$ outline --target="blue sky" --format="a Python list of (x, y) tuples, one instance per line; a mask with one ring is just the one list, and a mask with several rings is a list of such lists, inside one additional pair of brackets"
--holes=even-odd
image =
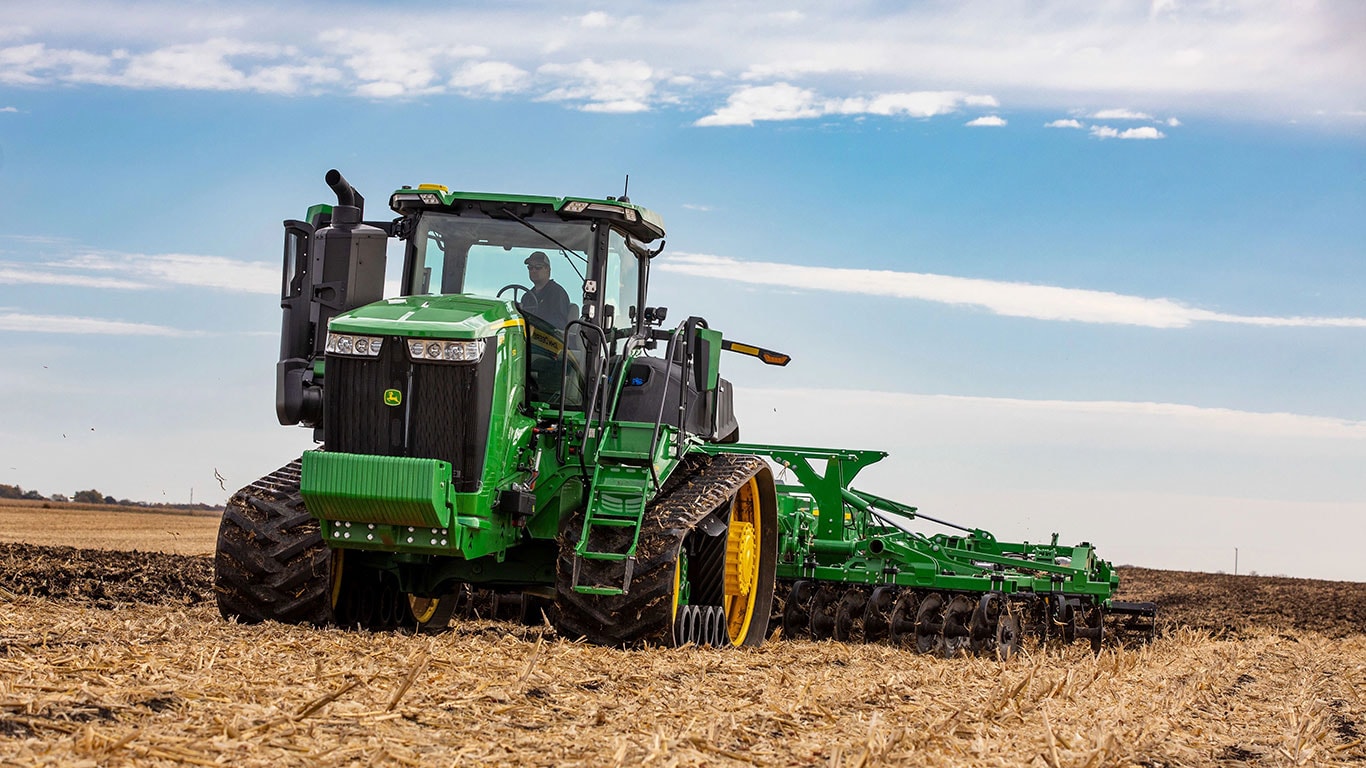
[(272, 370), (278, 351), (280, 221), (330, 198), (321, 176), (335, 166), (366, 196), (373, 219), (394, 187), (430, 182), (461, 189), (561, 195), (618, 195), (629, 172), (631, 199), (663, 214), (670, 233), (651, 288), (672, 316), (701, 315), (732, 337), (792, 353), (786, 370), (728, 357), (745, 440), (877, 448), (893, 455), (866, 472), (865, 487), (1010, 538), (1091, 540), (1116, 562), (1206, 570), (1242, 570), (1365, 581), (1366, 459), (1366, 9), (1354, 2), (765, 3), (737, 11), (729, 2), (453, 4), (408, 12), (391, 4), (50, 3), (0, 8), (0, 483), (68, 494), (90, 486), (121, 498), (217, 501), (311, 445), (306, 431), (274, 423)]

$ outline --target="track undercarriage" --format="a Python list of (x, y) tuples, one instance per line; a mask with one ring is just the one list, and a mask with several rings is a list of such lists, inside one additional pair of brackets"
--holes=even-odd
[[(216, 582), (222, 614), (246, 621), (276, 620), (384, 630), (442, 630), (452, 618), (473, 616), (554, 624), (562, 636), (607, 645), (754, 645), (769, 637), (847, 642), (882, 642), (946, 657), (970, 653), (1009, 658), (1025, 643), (1085, 641), (1097, 652), (1109, 637), (1151, 637), (1155, 631), (1155, 605), (1109, 601), (1115, 578), (1104, 560), (1073, 565), (1056, 545), (1001, 544), (979, 530), (962, 537), (923, 537), (904, 526), (915, 510), (840, 486), (842, 521), (822, 530), (818, 499), (830, 496), (829, 477), (852, 452), (828, 452), (826, 476), (807, 472), (804, 485), (779, 485), (776, 498), (759, 490), (773, 480), (767, 462), (737, 448), (688, 454), (645, 510), (624, 590), (579, 591), (575, 585), (622, 579), (623, 560), (583, 561), (575, 556), (584, 529), (582, 509), (562, 523), (554, 585), (523, 590), (458, 583), (431, 597), (405, 592), (396, 573), (367, 563), (362, 553), (327, 548), (299, 493), (299, 462), (292, 462), (234, 495), (220, 529)], [(596, 530), (596, 549), (619, 548), (631, 532), (623, 527)], [(765, 447), (771, 461), (794, 470), (801, 458), (791, 452)], [(870, 499), (885, 509), (880, 516), (871, 504), (861, 508), (857, 501)], [(836, 530), (840, 547), (820, 536)]]

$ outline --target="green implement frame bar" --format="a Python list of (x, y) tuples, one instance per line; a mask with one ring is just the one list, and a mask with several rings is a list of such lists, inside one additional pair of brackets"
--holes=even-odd
[[(1091, 545), (1061, 546), (1055, 533), (1050, 544), (998, 541), (991, 533), (924, 515), (915, 507), (853, 488), (852, 481), (860, 471), (888, 455), (879, 451), (748, 444), (704, 445), (697, 448), (709, 454), (739, 453), (763, 456), (794, 475), (797, 483), (779, 485), (780, 523), (784, 533), (778, 568), (779, 578), (809, 579), (850, 584), (878, 584), (985, 592), (1033, 592), (1084, 595), (1106, 602), (1119, 583), (1110, 563), (1097, 558)], [(919, 519), (953, 529), (953, 533), (925, 535), (912, 526)], [(824, 461), (824, 471), (818, 471), (812, 461)]]

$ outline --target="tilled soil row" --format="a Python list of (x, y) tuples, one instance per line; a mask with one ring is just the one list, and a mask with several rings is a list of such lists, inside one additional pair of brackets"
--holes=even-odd
[(1316, 632), (1335, 639), (1366, 632), (1366, 583), (1263, 576), (1216, 574), (1120, 567), (1121, 589), (1116, 599), (1155, 602), (1159, 607), (1159, 628), (1189, 627), (1209, 632), (1216, 637), (1242, 638), (1252, 632), (1269, 629), (1285, 632)]
[(213, 562), (210, 556), (187, 556), (156, 553), (95, 550), (69, 547), (47, 547), (16, 543), (0, 543), (0, 589), (11, 594), (83, 603), (104, 609), (131, 603), (190, 605), (213, 600)]

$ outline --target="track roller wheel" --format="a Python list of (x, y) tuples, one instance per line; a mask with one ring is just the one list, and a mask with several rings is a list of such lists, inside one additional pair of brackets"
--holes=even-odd
[(704, 623), (706, 628), (705, 643), (715, 648), (729, 647), (733, 645), (730, 635), (730, 624), (726, 611), (718, 606), (705, 606), (704, 611)]
[(782, 637), (789, 639), (796, 639), (810, 636), (810, 603), (817, 590), (816, 582), (806, 580), (798, 580), (793, 583), (788, 591), (782, 614)]
[(863, 615), (864, 638), (866, 642), (875, 642), (889, 637), (890, 628), (890, 615), (896, 599), (896, 593), (895, 588), (888, 586), (880, 586), (873, 589), (867, 600)]
[(868, 600), (867, 594), (860, 588), (850, 588), (842, 597), (835, 611), (834, 639), (840, 642), (847, 642), (863, 628), (865, 610)]
[(728, 630), (726, 612), (719, 606), (684, 605), (680, 607), (674, 624), (673, 641), (675, 646), (693, 645), (718, 648), (732, 645)]
[(822, 586), (817, 591), (811, 602), (809, 630), (811, 638), (818, 641), (832, 639), (835, 629), (835, 612), (837, 605), (837, 599), (833, 590), (829, 587)]
[(946, 658), (951, 658), (961, 652), (966, 652), (970, 644), (971, 634), (969, 626), (975, 606), (972, 600), (964, 595), (955, 595), (945, 609), (944, 614), (942, 650)]
[(944, 640), (943, 632), (945, 620), (944, 610), (945, 602), (943, 595), (936, 593), (931, 593), (920, 602), (917, 610), (915, 624), (916, 650), (921, 654), (942, 653)]
[(699, 635), (698, 625), (700, 618), (700, 606), (684, 605), (678, 608), (675, 619), (672, 638), (674, 646), (682, 646), (690, 643), (697, 644)]

